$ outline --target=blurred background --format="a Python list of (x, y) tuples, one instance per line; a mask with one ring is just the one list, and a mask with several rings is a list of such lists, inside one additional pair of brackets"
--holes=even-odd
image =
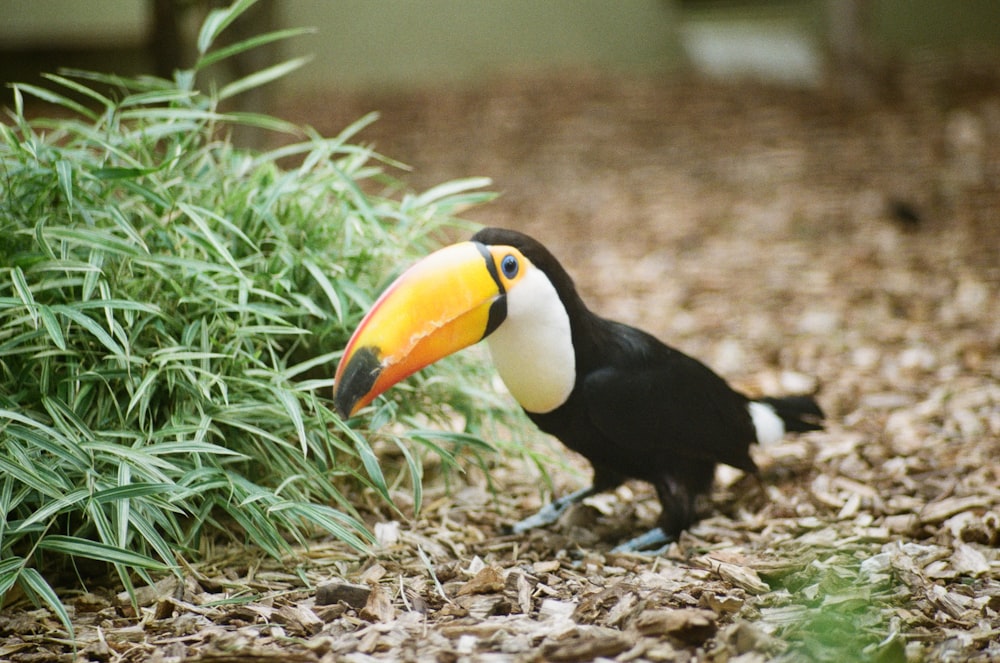
[[(396, 89), (439, 84), (479, 82), (488, 77), (571, 68), (593, 68), (620, 73), (662, 73), (690, 67), (718, 76), (747, 75), (806, 86), (820, 85), (836, 71), (854, 78), (873, 76), (894, 61), (919, 51), (950, 55), (977, 49), (995, 52), (1000, 42), (1000, 5), (989, 0), (943, 3), (932, 0), (605, 0), (475, 0), (367, 1), (263, 0), (248, 20), (250, 33), (282, 26), (315, 26), (316, 33), (282, 46), (287, 55), (312, 55), (314, 60), (284, 85), (283, 91)], [(195, 0), (0, 0), (0, 48), (4, 81), (67, 65), (119, 70), (122, 74), (156, 71), (162, 74), (190, 62), (195, 29), (212, 2)]]

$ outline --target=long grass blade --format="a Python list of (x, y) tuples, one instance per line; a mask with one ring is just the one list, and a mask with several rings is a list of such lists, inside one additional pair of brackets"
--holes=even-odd
[(202, 26), (197, 39), (197, 49), (200, 54), (205, 54), (218, 37), (229, 25), (254, 4), (257, 0), (238, 0), (227, 8), (212, 10), (206, 18)]
[[(43, 101), (58, 105), (75, 112), (93, 121), (98, 120), (98, 115), (81, 104), (65, 96), (34, 85), (23, 83), (18, 83), (13, 86), (18, 93), (26, 92), (34, 96)], [(22, 115), (19, 110), (17, 115)]]
[(11, 270), (11, 277), (14, 288), (27, 310), (32, 319), (33, 324), (37, 327), (39, 314), (37, 305), (31, 291), (24, 274), (20, 266), (14, 266)]
[(75, 638), (73, 625), (69, 615), (61, 601), (52, 588), (37, 570), (29, 567), (21, 570), (18, 581), (27, 594), (53, 611), (66, 629), (71, 640)]
[(338, 321), (343, 321), (343, 309), (335, 287), (323, 271), (310, 259), (303, 259), (303, 265), (320, 286), (332, 308)]
[(23, 569), (26, 564), (26, 560), (18, 556), (10, 556), (0, 561), (0, 596), (4, 596), (17, 582)]
[[(71, 90), (75, 93), (89, 98), (96, 101), (109, 110), (114, 107), (114, 102), (106, 96), (98, 92), (92, 88), (60, 75), (48, 73), (43, 73), (42, 77), (65, 87)], [(97, 119), (95, 116), (90, 119)]]
[(225, 100), (248, 90), (259, 87), (285, 76), (307, 63), (312, 58), (306, 57), (296, 57), (254, 73), (228, 84), (221, 89), (218, 94), (219, 99)]
[(338, 419), (334, 420), (341, 430), (354, 444), (366, 472), (374, 487), (387, 501), (391, 502), (388, 488), (377, 457), (368, 442), (345, 424)]
[(289, 28), (255, 36), (239, 42), (209, 52), (202, 56), (194, 66), (196, 71), (205, 68), (225, 59), (267, 44), (299, 36), (316, 32), (315, 28)]
[(306, 434), (305, 423), (301, 406), (297, 397), (294, 392), (279, 388), (275, 388), (272, 392), (287, 414), (293, 425), (300, 444), (301, 450), (304, 455), (308, 454), (308, 439)]
[(54, 313), (64, 316), (84, 329), (88, 332), (108, 350), (115, 355), (123, 355), (125, 350), (115, 341), (109, 333), (105, 330), (92, 318), (86, 315), (75, 306), (67, 305), (58, 305), (51, 308)]
[(42, 549), (63, 554), (83, 557), (111, 564), (122, 564), (130, 567), (161, 571), (168, 571), (171, 567), (148, 556), (103, 543), (73, 536), (51, 534), (38, 543), (38, 547)]
[(21, 522), (14, 531), (25, 529), (30, 529), (35, 523), (47, 521), (52, 517), (68, 508), (79, 504), (88, 498), (90, 491), (85, 488), (79, 488), (57, 499), (49, 502), (42, 508), (37, 510), (27, 518)]

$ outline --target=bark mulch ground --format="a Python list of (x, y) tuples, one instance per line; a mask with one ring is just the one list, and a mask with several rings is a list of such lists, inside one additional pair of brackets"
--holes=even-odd
[[(503, 535), (503, 527), (540, 506), (551, 495), (536, 466), (516, 458), (497, 458), (489, 478), (473, 466), (457, 482), (428, 478), (425, 507), (415, 519), (372, 512), (380, 547), (369, 557), (321, 540), (280, 565), (249, 549), (217, 551), (203, 564), (142, 591), (138, 616), (113, 586), (67, 595), (79, 639), (75, 656), (50, 612), (17, 602), (0, 613), (0, 660), (343, 661), (394, 660), (469, 661), (1000, 661), (1000, 76), (998, 67), (925, 65), (899, 71), (867, 100), (848, 102), (830, 93), (689, 80), (617, 80), (583, 73), (497, 82), (474, 89), (376, 95), (328, 95), (291, 102), (280, 114), (332, 134), (370, 109), (384, 116), (361, 136), (380, 151), (415, 166), (405, 180), (418, 189), (472, 174), (491, 176), (502, 197), (469, 217), (534, 233), (562, 259), (595, 311), (640, 326), (706, 362), (749, 393), (783, 393), (815, 389), (829, 416), (829, 428), (754, 452), (763, 470), (760, 480), (723, 468), (704, 519), (660, 557), (610, 553), (613, 545), (653, 524), (658, 508), (650, 488), (637, 482), (588, 500), (550, 528), (519, 536)], [(530, 433), (534, 445), (563, 463), (551, 468), (555, 495), (583, 486), (589, 479), (585, 463)]]

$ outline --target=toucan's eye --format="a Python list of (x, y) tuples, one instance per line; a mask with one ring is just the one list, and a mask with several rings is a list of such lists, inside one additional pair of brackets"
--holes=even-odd
[(505, 278), (512, 279), (517, 275), (519, 268), (519, 264), (517, 259), (515, 256), (508, 254), (501, 260), (501, 269)]

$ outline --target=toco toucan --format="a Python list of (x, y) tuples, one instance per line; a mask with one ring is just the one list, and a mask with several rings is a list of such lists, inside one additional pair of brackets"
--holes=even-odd
[(342, 416), (351, 416), (385, 390), (425, 366), (485, 338), (492, 360), (511, 394), (537, 426), (589, 460), (594, 469), (593, 485), (552, 502), (538, 513), (514, 525), (515, 533), (552, 522), (570, 505), (590, 495), (614, 488), (630, 477), (647, 481), (655, 487), (662, 509), (657, 527), (619, 547), (624, 550), (639, 550), (671, 541), (696, 520), (695, 499), (710, 491), (717, 462), (753, 473), (757, 468), (749, 453), (750, 443), (775, 441), (789, 431), (820, 430), (823, 414), (815, 400), (807, 395), (752, 400), (736, 391), (707, 366), (634, 327), (597, 316), (584, 304), (567, 272), (543, 245), (520, 232), (486, 227), (469, 240), (436, 251), (406, 270), (377, 300), (347, 344), (335, 375), (334, 404)]

